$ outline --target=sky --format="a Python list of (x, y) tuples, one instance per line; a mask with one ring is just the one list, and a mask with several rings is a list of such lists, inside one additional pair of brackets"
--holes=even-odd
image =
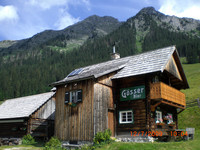
[(92, 15), (105, 16), (111, 16), (116, 18), (120, 21), (125, 21), (129, 18), (136, 15), (142, 8), (152, 6), (157, 10), (167, 15), (174, 15), (180, 17), (185, 17), (192, 18), (200, 20), (200, 0), (0, 0), (0, 41), (5, 40), (18, 40), (28, 38), (32, 36), (45, 30), (60, 30), (65, 28), (70, 25), (74, 24)]

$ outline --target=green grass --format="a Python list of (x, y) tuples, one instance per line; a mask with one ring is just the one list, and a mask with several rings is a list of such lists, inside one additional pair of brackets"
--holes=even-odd
[(196, 97), (200, 97), (200, 63), (196, 63), (198, 64), (183, 64), (183, 67), (188, 81), (190, 88), (186, 90), (182, 90), (186, 95), (186, 100), (188, 101), (198, 98)]
[[(43, 145), (39, 145), (35, 144), (37, 145), (24, 145), (10, 146), (0, 146), (0, 150), (6, 150), (4, 149), (9, 150), (13, 150), (11, 149), (16, 150), (43, 150), (44, 146), (43, 148)], [(14, 148), (20, 148), (18, 149), (12, 149)]]
[[(189, 84), (190, 88), (185, 90), (181, 90), (186, 94), (186, 102), (188, 102), (197, 98), (200, 98), (200, 63), (196, 63), (198, 64), (184, 64), (183, 67)], [(179, 128), (193, 127), (197, 129), (200, 129), (200, 108), (197, 106), (194, 107), (186, 108), (183, 112), (179, 114), (178, 118), (179, 122)]]

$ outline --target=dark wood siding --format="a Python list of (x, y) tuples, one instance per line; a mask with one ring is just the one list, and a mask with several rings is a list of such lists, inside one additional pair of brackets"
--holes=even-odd
[[(145, 85), (145, 89), (148, 84), (149, 83), (144, 81), (146, 81), (146, 77), (144, 76), (142, 76), (138, 78), (133, 78), (133, 77), (121, 79), (114, 82), (115, 86), (116, 84), (115, 93), (116, 93), (115, 96), (116, 97), (115, 102), (117, 107), (116, 112), (116, 118), (117, 134), (120, 134), (125, 132), (128, 133), (133, 130), (146, 130), (147, 128), (147, 111), (146, 107), (147, 103), (147, 99), (123, 101), (120, 101), (120, 89), (123, 88), (132, 87), (136, 86)], [(133, 110), (134, 118), (134, 123), (132, 124), (120, 124), (119, 121), (119, 111), (127, 110), (131, 110), (129, 109)], [(147, 88), (146, 90), (146, 96), (148, 93)]]
[[(0, 123), (0, 137), (7, 137), (5, 138), (16, 137), (14, 138), (18, 137), (22, 137), (27, 134), (27, 121), (23, 119), (23, 122), (8, 122), (12, 120), (4, 120), (8, 123)], [(16, 120), (15, 118), (14, 120)], [(1, 121), (3, 121), (2, 119)]]
[[(55, 134), (60, 140), (71, 141), (92, 141), (92, 140), (94, 136), (93, 105), (93, 91), (94, 83), (92, 79), (88, 79), (90, 80), (86, 80), (78, 82), (65, 85), (58, 87), (57, 86), (56, 99), (56, 107), (55, 128)], [(65, 97), (65, 92), (74, 90), (78, 90), (81, 89), (82, 91), (82, 102), (78, 103), (77, 106), (73, 107), (68, 105), (64, 103)]]

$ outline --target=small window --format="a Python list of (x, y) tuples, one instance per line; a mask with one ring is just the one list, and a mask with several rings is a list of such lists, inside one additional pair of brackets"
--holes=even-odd
[(163, 121), (162, 116), (162, 112), (160, 111), (156, 111), (156, 118), (155, 119), (156, 123), (162, 123)]
[(126, 123), (124, 124), (129, 123), (133, 123), (133, 111), (132, 110), (128, 110), (126, 111), (120, 111), (119, 114), (119, 123), (121, 124)]
[(76, 104), (77, 102), (81, 102), (82, 100), (82, 90), (77, 90), (75, 91), (66, 92), (65, 95), (65, 104), (69, 103), (73, 103)]

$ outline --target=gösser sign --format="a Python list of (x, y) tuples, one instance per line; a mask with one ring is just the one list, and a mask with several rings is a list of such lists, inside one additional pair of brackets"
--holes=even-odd
[(144, 99), (146, 97), (145, 94), (145, 87), (143, 84), (142, 86), (138, 86), (126, 88), (120, 89), (120, 101), (134, 100), (139, 99)]

